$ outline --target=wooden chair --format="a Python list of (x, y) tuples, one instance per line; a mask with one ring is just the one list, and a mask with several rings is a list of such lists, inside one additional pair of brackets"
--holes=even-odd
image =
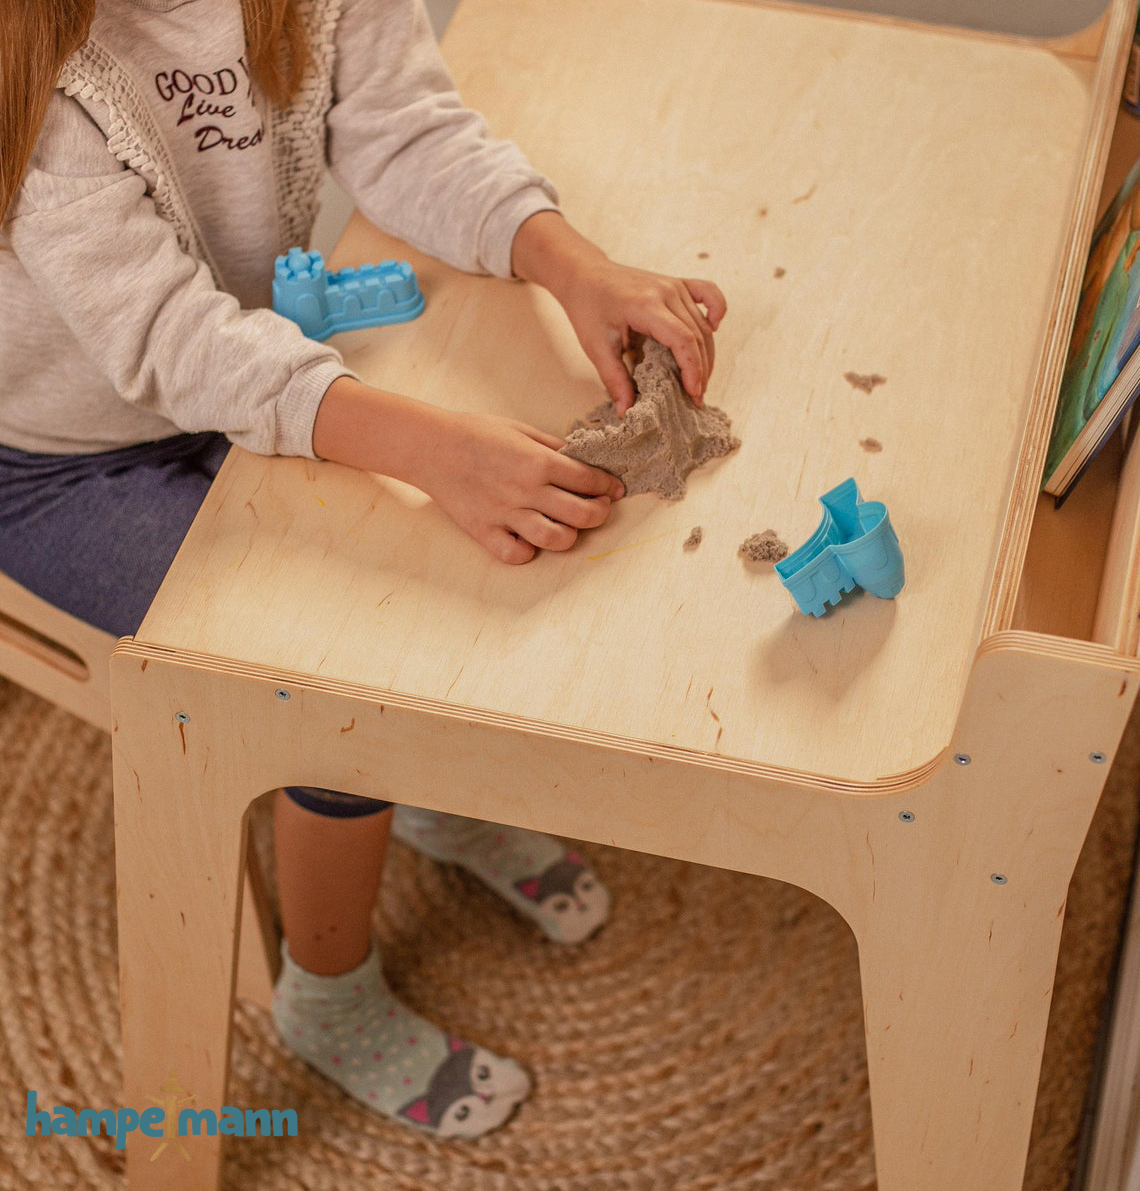
[(57, 609), (0, 572), (0, 674), (98, 728), (110, 733), (112, 721), (109, 682), (109, 661), (117, 639)]
[[(53, 606), (0, 572), (0, 674), (108, 734), (113, 730), (110, 692), (110, 659), (118, 639)], [(250, 833), (248, 839), (242, 937), (243, 945), (237, 981), (237, 993), (267, 1006), (273, 981), (279, 967), (279, 932), (258, 844), (264, 842)]]

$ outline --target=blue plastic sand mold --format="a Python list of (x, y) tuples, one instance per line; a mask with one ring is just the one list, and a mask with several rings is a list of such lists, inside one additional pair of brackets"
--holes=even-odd
[(425, 303), (415, 272), (407, 262), (393, 260), (347, 268), (331, 273), (327, 272), (321, 253), (295, 247), (275, 259), (273, 290), (273, 310), (297, 323), (307, 337), (321, 341), (336, 332), (410, 320), (422, 312)]
[(849, 478), (819, 498), (824, 510), (820, 524), (804, 544), (775, 564), (775, 569), (803, 613), (818, 616), (857, 585), (877, 597), (892, 598), (904, 587), (905, 577), (902, 553), (886, 507), (881, 501), (862, 501), (855, 479)]

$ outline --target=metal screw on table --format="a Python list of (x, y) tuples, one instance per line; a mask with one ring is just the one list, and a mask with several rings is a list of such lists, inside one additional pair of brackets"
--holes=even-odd
[(903, 810), (898, 813), (899, 820), (905, 823), (910, 823), (915, 821), (916, 816), (914, 812), (909, 810)]
[(289, 691), (283, 688), (277, 688), (274, 695), (280, 700), (288, 700), (291, 696)]
[(996, 873), (991, 874), (991, 881), (996, 884), (1003, 885), (1007, 883), (1009, 878), (1004, 874), (994, 872)]
[(176, 721), (182, 724), (189, 723), (191, 717), (186, 713), (181, 711), (176, 713), (175, 717)]
[(963, 753), (956, 753), (953, 758), (956, 764), (964, 766), (971, 764), (971, 759), (970, 755)]
[(1107, 760), (1107, 756), (1105, 753), (1098, 751), (1094, 751), (1089, 754), (1089, 760), (1096, 764), (1104, 764)]

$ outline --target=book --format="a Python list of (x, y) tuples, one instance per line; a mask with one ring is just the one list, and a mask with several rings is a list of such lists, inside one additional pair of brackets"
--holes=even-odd
[(1094, 231), (1045, 465), (1043, 488), (1060, 505), (1101, 448), (1106, 443), (1140, 393), (1140, 247), (1140, 161), (1136, 162)]

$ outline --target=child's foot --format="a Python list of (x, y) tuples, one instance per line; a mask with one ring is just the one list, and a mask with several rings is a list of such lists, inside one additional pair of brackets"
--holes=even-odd
[(399, 804), (393, 812), (392, 833), (403, 842), (438, 861), (455, 863), (471, 872), (537, 924), (553, 940), (571, 945), (587, 938), (609, 919), (610, 893), (587, 866), (582, 856), (549, 835)]
[(530, 1091), (530, 1079), (518, 1064), (448, 1034), (399, 1003), (385, 983), (375, 948), (358, 968), (335, 976), (316, 975), (298, 966), (283, 944), (283, 967), (273, 997), (273, 1017), (282, 1039), (291, 1050), (360, 1101), (383, 1114), (444, 1137), (474, 1138), (501, 1126)]

